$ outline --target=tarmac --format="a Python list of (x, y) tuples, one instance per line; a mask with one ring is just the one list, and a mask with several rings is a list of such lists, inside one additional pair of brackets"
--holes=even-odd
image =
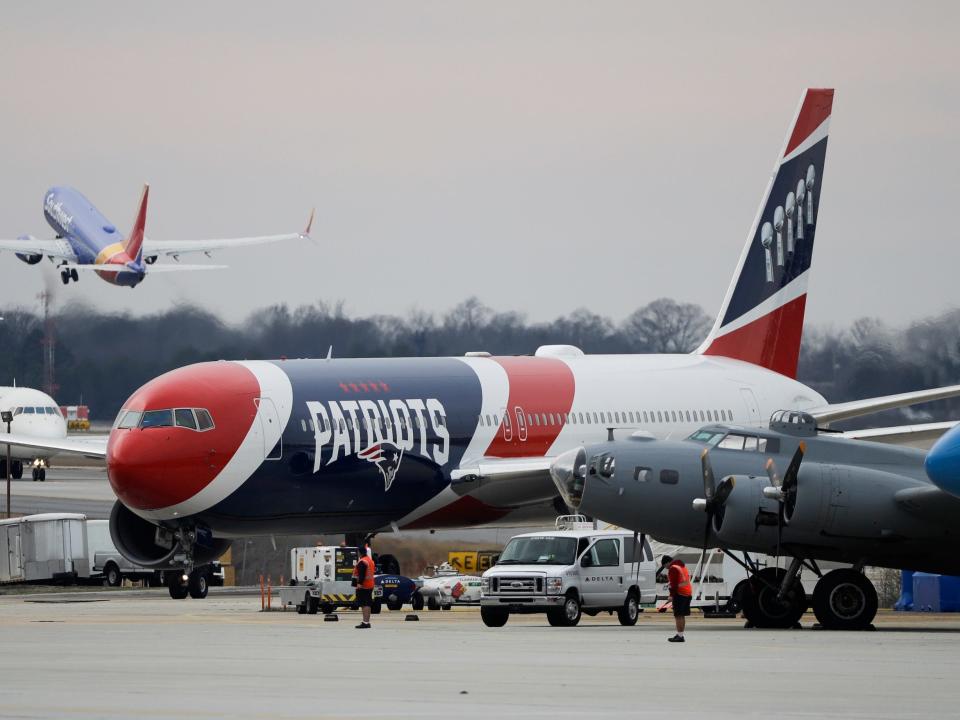
[[(53, 512), (68, 512), (83, 513), (92, 519), (107, 519), (116, 498), (107, 480), (105, 466), (53, 466), (47, 472), (47, 478), (44, 482), (32, 481), (28, 470), (21, 480), (11, 480), (11, 503), (13, 512), (19, 514), (31, 514)], [(0, 478), (0, 503), (5, 511), (5, 478)]]
[(843, 633), (818, 630), (763, 631), (742, 629), (742, 621), (690, 618), (685, 645), (666, 643), (672, 629), (671, 617), (645, 613), (636, 627), (623, 628), (610, 616), (587, 618), (577, 628), (551, 628), (542, 616), (513, 616), (503, 629), (485, 628), (475, 607), (419, 613), (420, 622), (405, 622), (406, 612), (385, 612), (373, 618), (374, 628), (356, 631), (357, 612), (341, 612), (339, 622), (324, 622), (323, 616), (261, 611), (259, 596), (215, 588), (206, 600), (170, 600), (162, 590), (128, 590), (0, 596), (0, 716), (22, 718), (66, 717), (285, 718), (659, 717), (687, 718), (802, 717), (905, 718), (955, 715), (960, 664), (960, 617), (882, 613), (875, 632)]

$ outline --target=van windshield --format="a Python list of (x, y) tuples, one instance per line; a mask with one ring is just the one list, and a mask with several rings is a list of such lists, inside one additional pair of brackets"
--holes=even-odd
[(520, 537), (512, 539), (507, 545), (496, 564), (500, 565), (519, 564), (570, 565), (575, 563), (577, 543), (575, 538), (565, 537), (539, 536), (535, 537)]

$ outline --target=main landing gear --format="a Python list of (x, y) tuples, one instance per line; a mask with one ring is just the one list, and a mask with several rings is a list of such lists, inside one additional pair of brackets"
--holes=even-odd
[(800, 620), (808, 608), (808, 599), (800, 579), (800, 572), (805, 566), (819, 576), (812, 598), (813, 611), (821, 628), (835, 630), (863, 630), (871, 628), (878, 608), (877, 593), (872, 583), (860, 570), (852, 568), (835, 569), (823, 575), (815, 562), (794, 558), (788, 569), (769, 567), (761, 569), (744, 553), (745, 563), (726, 553), (748, 571), (749, 577), (734, 588), (733, 599), (740, 606), (749, 627), (764, 628), (798, 628)]
[(63, 284), (66, 285), (72, 280), (77, 282), (79, 278), (76, 268), (64, 268), (61, 272), (61, 279)]

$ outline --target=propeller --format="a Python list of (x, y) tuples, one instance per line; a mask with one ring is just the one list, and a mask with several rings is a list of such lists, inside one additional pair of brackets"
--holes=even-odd
[(704, 557), (708, 547), (710, 531), (715, 517), (719, 515), (722, 521), (723, 508), (735, 485), (735, 480), (733, 476), (726, 477), (720, 483), (716, 483), (715, 476), (709, 454), (709, 448), (705, 448), (701, 454), (701, 463), (704, 486), (704, 497), (693, 500), (693, 507), (706, 513), (706, 521), (704, 533), (703, 550)]
[(782, 478), (778, 474), (775, 462), (772, 457), (767, 460), (766, 469), (771, 485), (763, 489), (764, 497), (778, 501), (778, 535), (777, 544), (778, 550), (781, 543), (783, 526), (787, 507), (792, 511), (796, 500), (799, 469), (806, 451), (806, 443), (801, 441), (791, 460), (786, 472)]

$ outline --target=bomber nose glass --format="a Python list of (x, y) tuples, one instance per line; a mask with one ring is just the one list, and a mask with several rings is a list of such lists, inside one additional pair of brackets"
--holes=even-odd
[(575, 509), (579, 507), (583, 497), (586, 471), (586, 457), (584, 448), (580, 447), (568, 451), (560, 455), (555, 459), (550, 468), (550, 474), (561, 495), (568, 506)]

